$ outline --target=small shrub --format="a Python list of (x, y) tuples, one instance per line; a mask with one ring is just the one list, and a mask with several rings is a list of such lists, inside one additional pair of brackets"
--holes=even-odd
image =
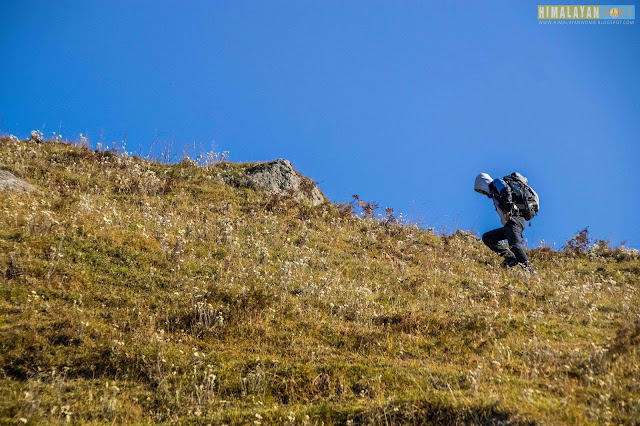
[(589, 247), (591, 240), (589, 237), (588, 227), (585, 227), (570, 239), (566, 243), (562, 248), (564, 252), (572, 254), (583, 254), (588, 252)]
[(353, 202), (361, 209), (362, 217), (366, 219), (375, 219), (375, 211), (379, 208), (379, 204), (376, 201), (368, 202), (360, 199), (358, 195), (353, 195)]

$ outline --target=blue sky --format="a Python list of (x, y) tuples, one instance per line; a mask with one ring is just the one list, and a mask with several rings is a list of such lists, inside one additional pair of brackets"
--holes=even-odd
[(474, 176), (483, 171), (497, 178), (516, 170), (527, 176), (541, 198), (541, 211), (524, 233), (530, 247), (542, 240), (559, 245), (586, 225), (594, 237), (640, 246), (638, 167), (640, 163), (640, 21), (633, 25), (538, 25), (535, 1), (303, 1), (236, 1), (138, 2), (2, 1), (0, 7), (3, 24), (0, 30), (0, 130), (24, 137), (33, 129), (60, 132), (71, 141), (81, 132), (106, 146), (127, 136), (129, 150), (146, 154), (155, 138), (157, 149), (172, 139), (176, 148), (195, 142), (205, 150), (229, 151), (231, 161), (260, 161), (287, 157), (299, 171), (315, 179), (332, 201), (348, 201), (354, 193), (437, 230), (474, 229), (478, 234), (500, 225), (490, 202), (473, 191)]

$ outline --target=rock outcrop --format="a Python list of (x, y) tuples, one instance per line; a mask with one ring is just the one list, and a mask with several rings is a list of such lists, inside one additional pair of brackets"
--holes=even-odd
[(277, 160), (258, 164), (248, 169), (244, 175), (238, 179), (239, 185), (264, 190), (273, 195), (289, 195), (298, 200), (306, 199), (313, 205), (318, 205), (327, 201), (326, 197), (313, 181), (297, 172), (289, 161), (284, 159), (277, 159)]
[(9, 172), (4, 170), (0, 169), (0, 191), (6, 191), (27, 193), (35, 190), (36, 188), (24, 181), (18, 178)]

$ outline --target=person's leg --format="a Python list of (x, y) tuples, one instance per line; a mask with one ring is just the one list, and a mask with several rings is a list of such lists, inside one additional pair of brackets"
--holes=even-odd
[(504, 227), (504, 233), (509, 244), (511, 252), (515, 255), (517, 262), (525, 265), (529, 265), (528, 258), (524, 250), (524, 246), (522, 240), (522, 235), (526, 222), (522, 217), (514, 217)]
[(505, 227), (499, 228), (487, 232), (482, 235), (482, 240), (485, 244), (489, 248), (493, 251), (506, 259), (513, 258), (513, 254), (507, 249), (503, 245), (499, 244), (501, 240), (507, 239), (507, 235), (505, 233)]

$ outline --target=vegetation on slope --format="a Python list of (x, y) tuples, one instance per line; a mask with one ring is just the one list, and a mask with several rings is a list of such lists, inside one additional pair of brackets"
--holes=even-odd
[(168, 165), (57, 142), (39, 144), (1, 139), (0, 166), (40, 189), (30, 194), (0, 193), (0, 422), (161, 422), (285, 424), (430, 422), (439, 423), (632, 423), (640, 417), (640, 295), (640, 261), (634, 252), (603, 247), (596, 252), (555, 252), (542, 248), (530, 251), (540, 279), (529, 279), (521, 271), (500, 269), (499, 260), (468, 232), (441, 237), (412, 225), (355, 217), (349, 204), (313, 206), (230, 185), (247, 165), (219, 162), (203, 167), (189, 161)]

